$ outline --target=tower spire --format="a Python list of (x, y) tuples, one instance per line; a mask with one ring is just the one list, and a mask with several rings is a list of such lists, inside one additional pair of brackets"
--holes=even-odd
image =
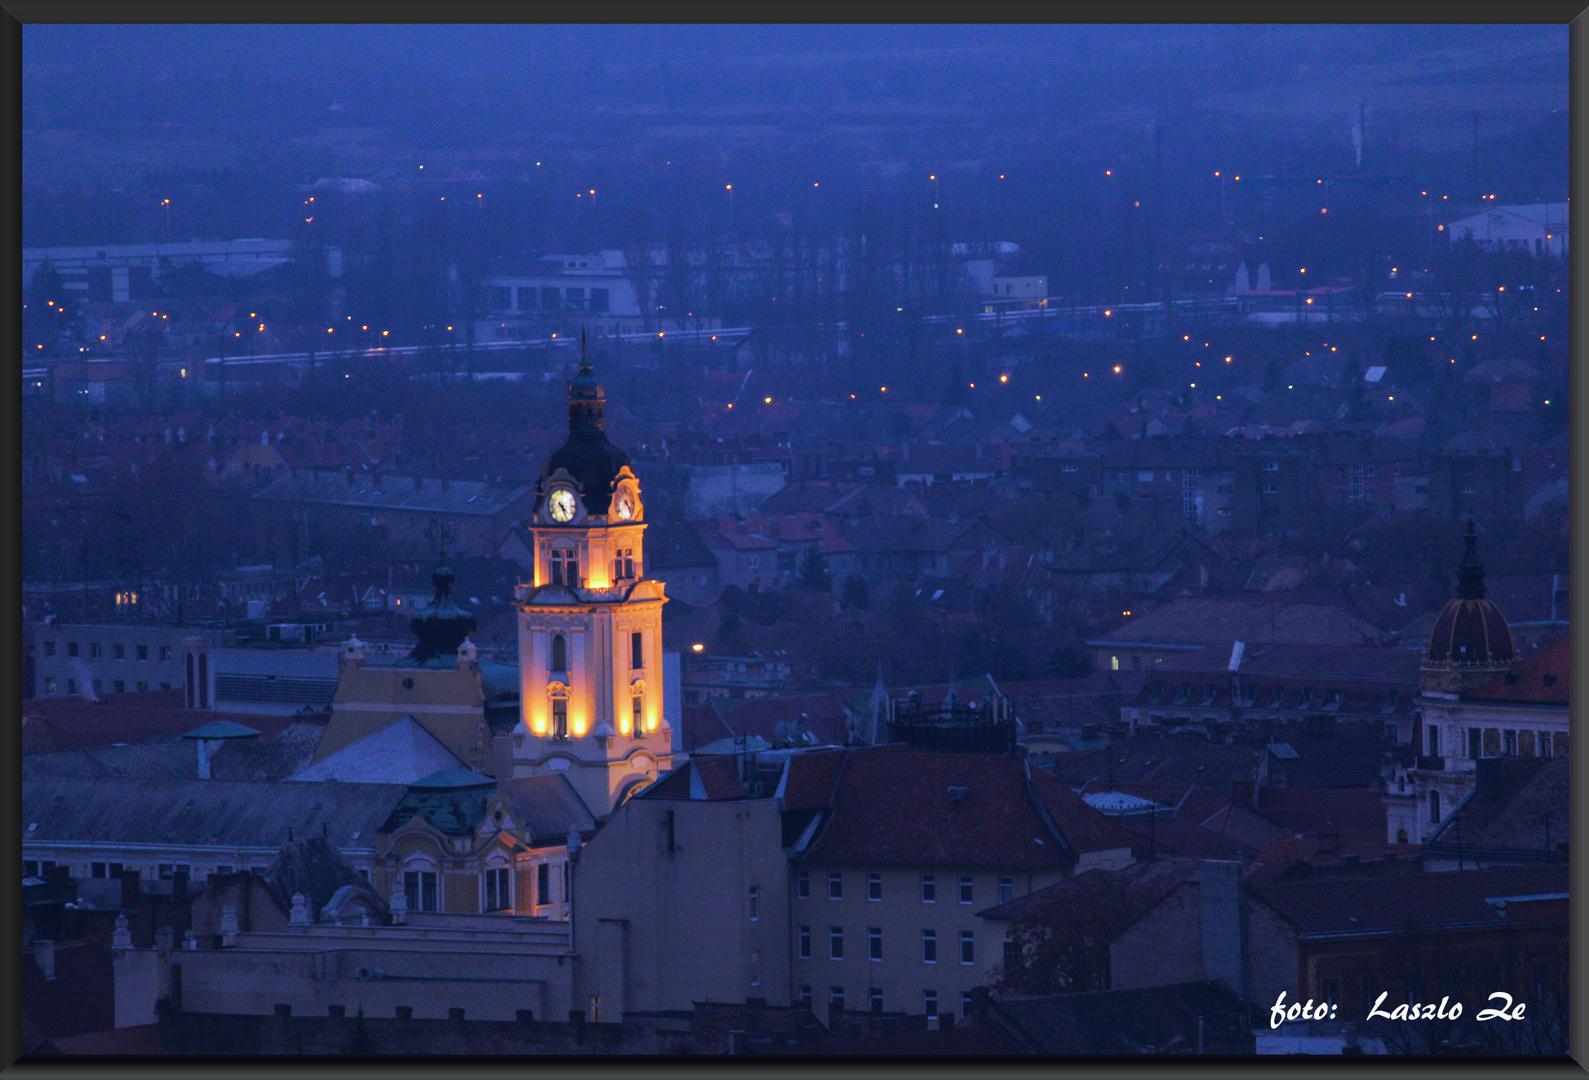
[(1457, 569), (1458, 583), (1456, 593), (1458, 599), (1478, 600), (1485, 597), (1487, 590), (1484, 582), (1485, 574), (1485, 566), (1478, 558), (1476, 551), (1477, 530), (1475, 518), (1469, 517), (1464, 534), (1465, 546), (1464, 557)]

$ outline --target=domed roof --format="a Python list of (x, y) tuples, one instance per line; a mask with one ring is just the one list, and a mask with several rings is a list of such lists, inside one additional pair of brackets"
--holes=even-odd
[(432, 603), (419, 615), (412, 619), (410, 625), (418, 639), (408, 658), (421, 664), (435, 657), (454, 655), (467, 637), (477, 629), (477, 620), (451, 600), (450, 591), (455, 579), (453, 571), (445, 565), (445, 550), (442, 559), (431, 576), (436, 591)]
[(628, 455), (607, 438), (604, 428), (604, 388), (598, 381), (588, 359), (584, 359), (575, 378), (569, 382), (569, 437), (546, 458), (536, 486), (535, 512), (538, 512), (547, 492), (548, 480), (560, 469), (565, 470), (579, 487), (582, 501), (588, 515), (605, 515), (608, 511), (618, 472), (631, 463)]
[(1437, 616), (1424, 660), (1425, 666), (1478, 667), (1506, 667), (1514, 659), (1514, 645), (1505, 617), (1494, 603), (1486, 597), (1485, 568), (1476, 555), (1477, 525), (1470, 519), (1465, 532), (1465, 555), (1457, 570), (1458, 585), (1455, 596)]

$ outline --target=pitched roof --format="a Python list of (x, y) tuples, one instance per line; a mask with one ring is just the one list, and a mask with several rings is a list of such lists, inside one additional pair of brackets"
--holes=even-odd
[(376, 907), (384, 911), (385, 904), (336, 847), (323, 836), (298, 836), (282, 845), (275, 859), (263, 875), (265, 885), (284, 911), (290, 911), (294, 894), (303, 894), (309, 905), (311, 919), (316, 919), (331, 897), (344, 887), (353, 886), (369, 893)]
[(1532, 656), (1513, 665), (1511, 672), (1463, 696), (1469, 699), (1566, 706), (1569, 701), (1571, 656), (1568, 636), (1564, 637)]
[(1297, 880), (1249, 881), (1248, 888), (1304, 935), (1338, 934), (1464, 926), (1500, 926), (1506, 916), (1486, 899), (1562, 894), (1561, 913), (1565, 919), (1565, 895), (1568, 890), (1566, 864), (1551, 865), (1437, 873), (1403, 873), (1380, 876), (1313, 874)]
[(395, 784), (408, 784), (440, 770), (462, 767), (463, 763), (413, 717), (405, 716), (288, 777), (292, 781), (335, 781)]
[(299, 719), (289, 715), (256, 715), (186, 709), (182, 689), (169, 691), (148, 691), (109, 695), (94, 703), (79, 697), (36, 697), (24, 703), (25, 724), (39, 720), (48, 726), (49, 741), (54, 750), (83, 749), (141, 742), (150, 737), (177, 737), (193, 729), (197, 722), (229, 720), (260, 732), (268, 740)]
[(979, 917), (999, 922), (1071, 920), (1081, 915), (1103, 917), (1106, 923), (1105, 936), (1113, 938), (1185, 882), (1198, 880), (1198, 865), (1196, 859), (1161, 856), (1150, 861), (1142, 861), (1120, 870), (1087, 870), (1013, 900), (978, 912)]
[(1384, 632), (1334, 606), (1255, 597), (1226, 598), (1179, 598), (1148, 614), (1131, 620), (1099, 639), (1099, 643), (1141, 644), (1217, 645), (1237, 638), (1250, 645), (1278, 643), (1315, 646), (1376, 645), (1386, 640)]
[[(23, 776), (88, 777), (127, 777), (157, 780), (198, 780), (198, 753), (193, 742), (181, 738), (151, 743), (27, 754), (22, 761)], [(272, 739), (228, 739), (210, 757), (211, 779), (272, 781), (282, 779), (308, 763), (325, 728), (322, 722), (294, 723)]]
[[(1132, 837), (1039, 769), (1028, 780), (1026, 762), (1002, 755), (857, 749), (846, 750), (832, 787), (832, 815), (804, 857), (819, 862), (878, 865), (945, 865), (1041, 869), (1072, 866), (1077, 853), (1115, 847), (1132, 847)], [(791, 760), (791, 774), (803, 771), (806, 759), (820, 755), (800, 755)], [(826, 761), (814, 765), (825, 774)]]
[(774, 745), (777, 725), (798, 722), (821, 744), (841, 744), (848, 739), (847, 719), (843, 704), (832, 693), (791, 696), (772, 696), (737, 700), (716, 696), (709, 698), (706, 705), (719, 719), (709, 721), (686, 734), (695, 734), (699, 742), (687, 742), (685, 749), (693, 751), (708, 742), (723, 738), (725, 729), (733, 736), (757, 736)]
[(533, 485), (501, 486), (473, 480), (441, 481), (395, 475), (380, 477), (378, 484), (373, 474), (363, 472), (348, 474), (341, 471), (303, 472), (281, 474), (253, 496), (257, 499), (316, 503), (410, 511), (489, 516), (494, 515), (533, 492)]
[(40, 841), (91, 841), (108, 844), (136, 843), (175, 844), (277, 849), (291, 827), (299, 836), (324, 834), (339, 847), (366, 847), (407, 791), (403, 786), (382, 784), (293, 784), (249, 781), (52, 777), (26, 777), (22, 785), (23, 823), (37, 826), (27, 837)]
[(1505, 757), (1478, 761), (1474, 790), (1428, 839), (1427, 846), (1445, 853), (1460, 849), (1472, 853), (1512, 852), (1546, 858), (1558, 858), (1556, 848), (1569, 841), (1569, 758), (1517, 758)]
[(1292, 833), (1335, 834), (1352, 842), (1383, 842), (1387, 835), (1386, 808), (1379, 789), (1278, 787), (1266, 786), (1259, 790), (1256, 811)]
[(595, 819), (566, 776), (560, 772), (538, 776), (523, 777), (500, 781), (497, 788), (506, 795), (514, 818), (530, 831), (532, 844), (554, 845), (565, 840), (570, 830), (577, 827), (582, 834), (587, 835), (595, 829)]

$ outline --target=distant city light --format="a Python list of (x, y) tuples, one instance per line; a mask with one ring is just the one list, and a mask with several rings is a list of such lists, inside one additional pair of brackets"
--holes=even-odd
[(1008, 374), (1001, 374), (1000, 379), (1000, 383), (1008, 383)]
[(1119, 374), (1122, 372), (1122, 368), (1120, 365), (1116, 365), (1112, 368), (1114, 373)]
[(704, 649), (704, 644), (696, 643), (691, 646), (693, 652), (702, 652)]

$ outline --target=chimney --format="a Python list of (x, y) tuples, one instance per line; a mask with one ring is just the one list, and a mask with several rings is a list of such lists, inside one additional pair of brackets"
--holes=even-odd
[(1241, 996), (1245, 996), (1244, 975), (1244, 946), (1240, 905), (1241, 891), (1239, 863), (1226, 861), (1204, 860), (1201, 864), (1200, 888), (1202, 916), (1202, 955), (1204, 978), (1221, 981)]

